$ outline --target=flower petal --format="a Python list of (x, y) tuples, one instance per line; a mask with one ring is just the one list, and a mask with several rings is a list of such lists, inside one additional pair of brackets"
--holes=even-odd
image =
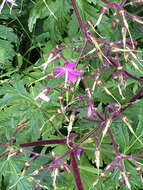
[(70, 73), (74, 75), (80, 75), (78, 76), (82, 75), (82, 72), (75, 70), (70, 70)]
[(68, 72), (68, 79), (73, 82), (76, 82), (77, 79), (75, 75), (74, 75), (70, 72)]
[(58, 78), (64, 75), (65, 73), (65, 71), (59, 73), (54, 77), (57, 78)]
[(65, 63), (65, 67), (69, 69), (74, 69), (76, 65), (75, 63), (68, 61)]
[(81, 148), (78, 148), (76, 154), (78, 159), (80, 160), (80, 157), (82, 150)]
[(6, 0), (6, 2), (8, 2), (14, 6), (18, 6), (16, 2), (13, 0)]
[(61, 67), (54, 67), (53, 69), (57, 71), (61, 71), (61, 72), (65, 70), (65, 68)]
[(91, 106), (89, 106), (87, 111), (88, 115), (89, 118), (92, 114), (92, 110)]

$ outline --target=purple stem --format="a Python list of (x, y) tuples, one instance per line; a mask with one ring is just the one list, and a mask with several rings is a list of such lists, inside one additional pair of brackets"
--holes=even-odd
[(96, 148), (98, 148), (99, 144), (99, 139), (106, 125), (106, 122), (105, 121), (101, 124), (100, 129), (97, 135), (94, 139), (96, 142)]
[[(29, 159), (26, 163), (29, 164), (30, 167), (30, 163), (38, 157), (40, 156), (37, 154), (34, 155), (34, 156)], [(25, 167), (27, 167), (26, 164)]]
[(112, 141), (113, 146), (115, 150), (117, 156), (121, 155), (120, 154), (120, 151), (119, 153), (118, 147), (114, 139), (114, 137), (111, 131), (111, 129), (108, 129), (108, 132), (110, 137)]
[(142, 95), (143, 91), (143, 87), (141, 87), (136, 93), (129, 101), (130, 102), (134, 102), (135, 101)]
[(137, 157), (143, 157), (143, 153), (138, 153), (140, 154), (135, 154), (127, 156), (121, 156), (122, 159), (131, 159)]
[(31, 190), (40, 190), (39, 186), (37, 185)]
[(108, 4), (110, 2), (107, 0), (100, 0), (106, 4)]
[(98, 116), (101, 121), (104, 121), (104, 119), (99, 112), (95, 109), (94, 108), (94, 113)]
[(78, 57), (76, 63), (76, 67), (78, 63), (79, 63), (80, 59), (82, 56), (87, 44), (87, 39), (85, 38), (83, 46)]
[(86, 34), (85, 29), (83, 25), (83, 23), (78, 9), (76, 4), (76, 0), (71, 0), (72, 5), (73, 7), (78, 21), (83, 34), (85, 37), (86, 39)]
[(16, 154), (17, 155), (21, 154), (22, 153), (29, 153), (33, 155), (38, 156), (36, 155), (48, 158), (50, 158), (50, 159), (54, 157), (47, 155), (44, 154), (44, 155), (33, 152), (29, 150), (19, 149)]
[(42, 140), (31, 142), (20, 144), (21, 147), (38, 146), (49, 144), (65, 144), (67, 140), (65, 139), (52, 139), (50, 140)]
[(133, 105), (131, 103), (136, 101), (141, 95), (143, 92), (143, 87), (141, 87), (133, 97), (128, 101), (128, 105), (123, 108), (120, 109), (120, 113), (124, 111), (130, 106)]
[(133, 79), (142, 83), (143, 83), (143, 79), (137, 77), (131, 74), (125, 70), (123, 68), (123, 73), (124, 73), (129, 77)]
[(124, 6), (127, 0), (122, 0), (122, 2), (120, 4), (121, 7), (125, 7)]
[(70, 154), (71, 163), (72, 165), (73, 173), (76, 184), (78, 190), (84, 190), (84, 189), (81, 179), (79, 170), (76, 158), (74, 153), (73, 150)]
[(118, 11), (121, 11), (122, 9), (122, 8), (118, 3), (114, 2), (109, 2), (111, 3), (108, 3), (106, 7), (108, 8), (113, 7)]
[(143, 2), (141, 2), (138, 0), (131, 2), (125, 4), (125, 6), (132, 5), (137, 5), (135, 6), (143, 5)]
[[(77, 144), (73, 144), (75, 145), (72, 147), (74, 149), (70, 149), (63, 153), (59, 158), (60, 159), (64, 158), (66, 155), (70, 154), (70, 152), (74, 151), (78, 150), (77, 149), (80, 145), (82, 143), (94, 134), (96, 130), (97, 131), (99, 129), (100, 125), (97, 126), (97, 127), (92, 130), (85, 136), (83, 138), (79, 140)], [(47, 168), (48, 168), (50, 164), (47, 164), (42, 167)], [(51, 164), (55, 162), (53, 160), (53, 162)]]
[(92, 122), (97, 122), (98, 123), (102, 121), (100, 120), (96, 120), (86, 117), (77, 116), (74, 118), (78, 119), (82, 119)]
[(0, 142), (0, 146), (9, 146), (7, 145), (9, 144), (5, 143)]
[(13, 135), (9, 141), (9, 146), (11, 146), (15, 138), (17, 133), (18, 133), (19, 129), (17, 127)]

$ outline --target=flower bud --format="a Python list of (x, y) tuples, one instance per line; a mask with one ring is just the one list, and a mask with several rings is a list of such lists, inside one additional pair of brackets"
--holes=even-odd
[(100, 151), (97, 149), (95, 152), (95, 159), (96, 157), (95, 162), (97, 167), (99, 170), (100, 164)]

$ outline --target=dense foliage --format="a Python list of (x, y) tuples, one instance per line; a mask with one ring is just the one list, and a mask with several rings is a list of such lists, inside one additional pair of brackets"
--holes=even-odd
[(46, 189), (73, 190), (116, 190), (124, 190), (128, 189), (135, 190), (143, 190), (143, 101), (142, 97), (143, 89), (143, 18), (143, 0), (137, 0), (132, 1), (124, 0), (34, 0), (1, 0), (0, 11), (0, 106), (0, 190), (42, 190)]

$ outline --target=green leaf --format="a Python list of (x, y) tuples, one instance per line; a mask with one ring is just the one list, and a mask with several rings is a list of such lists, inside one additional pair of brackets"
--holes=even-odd
[(20, 161), (12, 158), (9, 158), (11, 159), (5, 161), (5, 162), (2, 168), (4, 169), (5, 166), (5, 170), (3, 174), (4, 178), (4, 182), (7, 187), (7, 189), (12, 190), (10, 189), (17, 190), (27, 190), (28, 187), (29, 189), (33, 187), (33, 185), (29, 180), (28, 182), (28, 178), (26, 176), (22, 176), (21, 170), (22, 168), (22, 164), (21, 166)]
[(15, 53), (13, 45), (12, 46), (11, 42), (4, 40), (0, 39), (0, 56), (1, 54), (0, 59), (0, 67), (3, 68), (8, 67), (6, 68), (11, 68), (11, 64), (10, 63), (12, 62), (13, 58), (15, 55)]
[(39, 0), (35, 5), (31, 11), (30, 14), (28, 21), (28, 23), (29, 31), (32, 32), (33, 28), (36, 23), (37, 19), (40, 18), (42, 12), (45, 7), (44, 3), (42, 2), (44, 1)]
[(113, 134), (117, 144), (119, 144), (120, 147), (118, 147), (122, 150), (120, 151), (125, 153), (126, 151), (126, 149), (129, 145), (130, 139), (128, 129), (128, 127), (124, 124), (117, 121), (118, 122), (113, 125), (112, 123), (112, 128)]
[(16, 34), (14, 33), (13, 29), (4, 25), (0, 25), (0, 38), (1, 38), (10, 42), (18, 43), (18, 38)]

